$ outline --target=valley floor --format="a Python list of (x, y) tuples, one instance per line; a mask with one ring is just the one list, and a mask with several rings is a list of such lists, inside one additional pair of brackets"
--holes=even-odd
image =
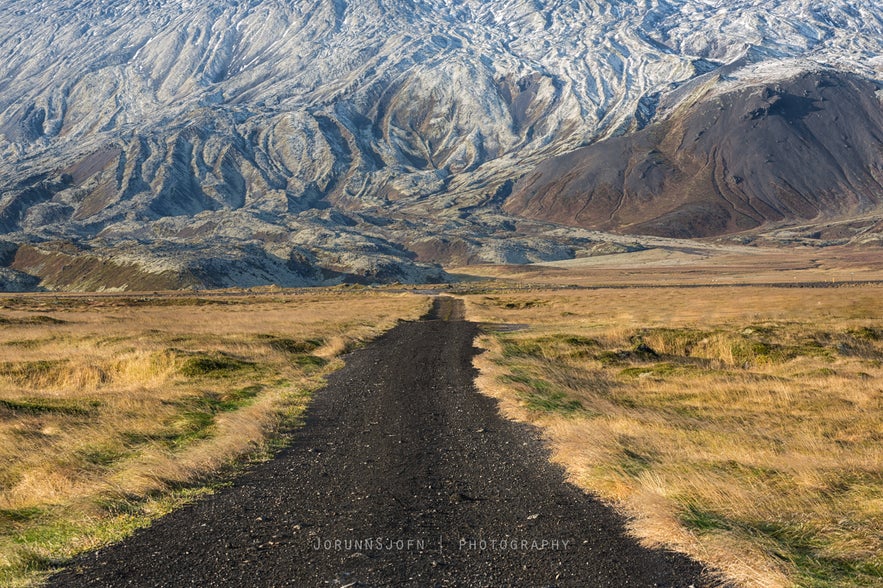
[[(379, 524), (385, 536), (454, 543), (481, 529), (504, 529), (506, 535), (545, 534), (583, 516), (609, 521), (611, 535), (620, 536), (617, 518), (560, 488), (561, 470), (546, 464), (546, 448), (523, 430), (497, 420), (493, 403), (469, 389), (474, 372), (441, 368), (454, 358), (469, 363), (470, 346), (446, 346), (475, 338), (484, 352), (474, 358), (480, 391), (497, 399), (504, 416), (537, 426), (568, 480), (626, 515), (628, 532), (649, 547), (679, 550), (709, 567), (701, 582), (722, 581), (744, 586), (876, 586), (882, 579), (883, 442), (883, 272), (871, 249), (780, 249), (667, 242), (666, 248), (545, 265), (461, 268), (464, 282), (418, 289), (403, 287), (149, 295), (8, 295), (0, 299), (0, 464), (0, 583), (13, 586), (37, 583), (75, 554), (119, 540), (158, 517), (200, 497), (196, 506), (173, 515), (172, 531), (219, 510), (253, 531), (237, 542), (199, 543), (182, 559), (209, 552), (232, 579), (265, 557), (292, 549), (345, 585), (347, 578), (389, 579), (378, 563), (389, 555), (312, 551), (304, 539), (329, 539), (313, 521), (334, 494), (334, 516)], [(494, 580), (541, 577), (553, 568), (564, 586), (585, 572), (613, 580), (633, 572), (631, 555), (587, 572), (576, 564), (544, 569), (544, 560), (512, 554), (497, 572), (484, 553), (430, 558), (431, 546), (407, 554), (393, 573), (454, 581), (469, 576)], [(248, 456), (267, 456), (292, 441), (285, 460), (255, 467), (290, 479), (281, 498), (267, 495), (261, 473), (234, 483), (249, 499), (283, 510), (272, 519), (233, 505), (217, 487), (218, 474)], [(440, 305), (430, 321), (402, 324), (397, 332), (432, 331), (408, 342), (386, 336), (372, 348), (347, 357), (348, 369), (329, 376), (343, 392), (315, 395), (313, 415), (342, 415), (350, 432), (325, 441), (306, 407), (330, 372), (343, 366), (340, 356), (406, 320), (422, 316), (440, 291), (462, 298), (464, 306)], [(509, 495), (493, 479), (516, 476), (502, 486), (519, 488), (517, 524), (492, 509)], [(567, 512), (529, 508), (543, 484), (552, 485), (538, 493), (564, 492)], [(64, 577), (102, 581), (88, 567), (114, 549), (78, 560)], [(415, 379), (393, 395), (392, 377), (402, 371)], [(297, 488), (315, 488), (316, 496), (300, 496)], [(140, 531), (129, 545), (152, 540)], [(529, 465), (518, 474), (511, 456)], [(245, 568), (228, 568), (237, 557)]]

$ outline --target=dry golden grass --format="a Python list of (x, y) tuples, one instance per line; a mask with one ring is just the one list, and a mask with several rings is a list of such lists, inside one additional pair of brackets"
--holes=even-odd
[(541, 291), (467, 296), (468, 318), (486, 322), (530, 325), (527, 330), (487, 334), (479, 343), (489, 351), (478, 358), (481, 389), (499, 398), (506, 415), (540, 425), (551, 440), (555, 460), (565, 465), (574, 482), (616, 504), (629, 515), (632, 532), (647, 543), (671, 546), (714, 566), (723, 577), (745, 586), (880, 586), (883, 572), (883, 379), (883, 287), (862, 287), (811, 289), (748, 287), (720, 288), (632, 288), (586, 291)]
[(786, 248), (758, 247), (696, 241), (643, 238), (653, 249), (531, 265), (489, 266), (472, 266), (448, 269), (461, 275), (503, 280), (522, 285), (540, 284), (553, 286), (572, 285), (586, 286), (669, 285), (708, 285), (805, 283), (809, 282), (836, 283), (883, 280), (883, 266), (878, 248), (837, 247), (792, 247)]
[(210, 474), (240, 458), (271, 449), (281, 427), (294, 425), (308, 398), (327, 373), (342, 364), (337, 355), (393, 326), (398, 318), (415, 318), (427, 311), (429, 299), (419, 296), (323, 291), (291, 296), (219, 297), (70, 297), (36, 296), (0, 298), (0, 586), (26, 585), (39, 580), (51, 566), (78, 552), (118, 538), (206, 489), (197, 487)]

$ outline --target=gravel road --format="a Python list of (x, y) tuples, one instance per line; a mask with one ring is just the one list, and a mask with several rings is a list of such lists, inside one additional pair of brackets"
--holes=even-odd
[(402, 323), (370, 345), (347, 356), (346, 367), (330, 377), (326, 388), (316, 394), (303, 426), (292, 433), (292, 444), (271, 461), (256, 465), (214, 496), (171, 514), (119, 544), (82, 556), (48, 582), (50, 586), (262, 587), (277, 586), (467, 586), (682, 587), (711, 585), (696, 562), (671, 552), (644, 549), (624, 535), (622, 520), (605, 506), (564, 481), (563, 472), (548, 462), (548, 454), (535, 430), (500, 418), (495, 401), (475, 391), (472, 363), (477, 325), (464, 321), (461, 302), (442, 296), (426, 320)]

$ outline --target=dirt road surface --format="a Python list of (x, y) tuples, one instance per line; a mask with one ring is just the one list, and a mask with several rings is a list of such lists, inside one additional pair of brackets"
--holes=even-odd
[(293, 432), (292, 444), (271, 461), (259, 464), (211, 497), (165, 517), (121, 543), (83, 556), (50, 580), (50, 586), (164, 587), (375, 586), (682, 587), (711, 585), (702, 576), (702, 566), (678, 554), (642, 548), (624, 535), (621, 518), (564, 480), (562, 471), (548, 462), (548, 454), (534, 429), (501, 419), (494, 401), (474, 389), (473, 344), (479, 327), (464, 320), (461, 302), (442, 296), (427, 320), (403, 323), (367, 347), (348, 355), (345, 368), (330, 377), (326, 388), (315, 395), (304, 426)]

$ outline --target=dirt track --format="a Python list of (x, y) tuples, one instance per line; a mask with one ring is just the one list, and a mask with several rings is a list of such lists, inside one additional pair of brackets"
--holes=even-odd
[(462, 307), (450, 298), (438, 299), (429, 321), (403, 323), (371, 345), (348, 356), (346, 367), (330, 377), (327, 388), (316, 395), (303, 427), (294, 432), (291, 446), (270, 462), (260, 464), (214, 496), (164, 518), (120, 544), (84, 556), (50, 580), (50, 586), (205, 586), (228, 587), (295, 586), (702, 586), (701, 566), (679, 555), (643, 549), (623, 535), (621, 521), (611, 511), (563, 481), (562, 471), (548, 463), (545, 449), (533, 430), (501, 419), (493, 401), (474, 390), (471, 362), (476, 325), (462, 321)]

